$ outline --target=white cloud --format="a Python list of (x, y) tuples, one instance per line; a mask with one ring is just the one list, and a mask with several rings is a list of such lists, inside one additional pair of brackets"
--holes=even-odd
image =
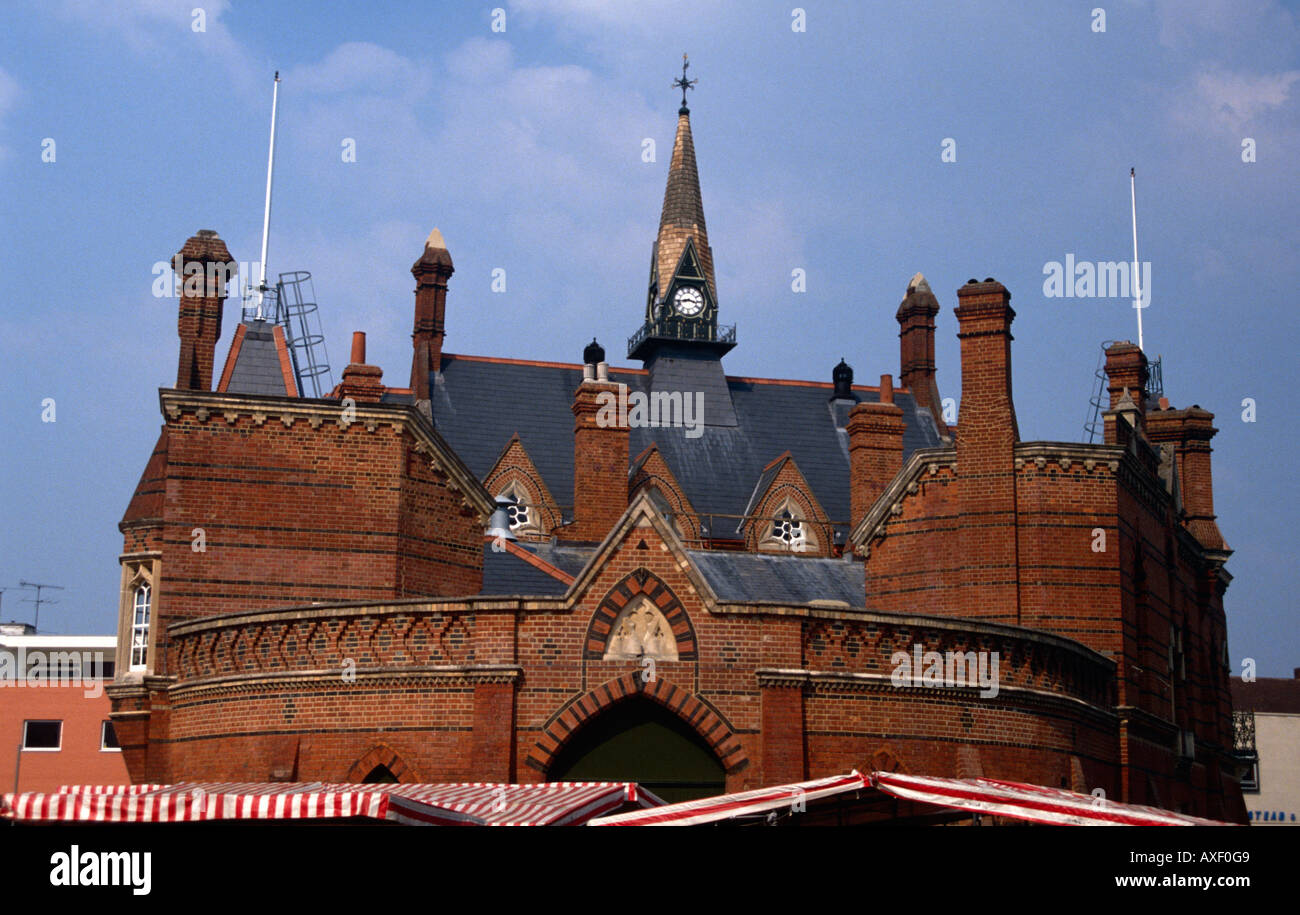
[(432, 64), (413, 61), (391, 50), (369, 42), (350, 42), (338, 46), (319, 62), (295, 68), (285, 74), (285, 80), (293, 84), (296, 91), (324, 94), (359, 93), (417, 98), (427, 94), (434, 84)]
[(693, 24), (697, 24), (709, 15), (717, 16), (717, 12), (694, 0), (511, 0), (509, 7), (511, 13), (519, 13), (527, 24), (549, 18), (564, 28), (607, 37), (611, 34), (643, 37), (662, 32), (682, 34)]
[[(176, 63), (195, 53), (208, 57), (225, 67), (240, 89), (246, 91), (258, 67), (249, 52), (236, 40), (221, 17), (230, 11), (230, 0), (116, 0), (112, 4), (98, 0), (60, 0), (55, 10), (60, 17), (104, 36), (115, 36), (140, 56)], [(202, 10), (202, 31), (195, 31), (195, 10)]]
[(1269, 112), (1284, 107), (1292, 97), (1292, 87), (1300, 78), (1300, 70), (1292, 70), (1281, 73), (1256, 75), (1220, 71), (1200, 74), (1196, 82), (1197, 94), (1208, 115), (1222, 125), (1233, 130), (1245, 128)]

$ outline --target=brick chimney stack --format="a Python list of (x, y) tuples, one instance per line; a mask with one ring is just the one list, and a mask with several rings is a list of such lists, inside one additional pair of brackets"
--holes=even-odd
[(1157, 444), (1174, 442), (1185, 525), (1208, 550), (1229, 551), (1217, 524), (1214, 509), (1210, 441), (1218, 431), (1213, 425), (1214, 415), (1196, 405), (1182, 410), (1168, 409), (1163, 398), (1160, 409), (1146, 416), (1146, 434), (1149, 441)]
[(911, 391), (917, 406), (930, 410), (942, 435), (949, 432), (942, 416), (942, 405), (936, 381), (935, 342), (936, 317), (939, 311), (938, 303), (923, 275), (918, 272), (909, 282), (907, 292), (896, 313), (896, 318), (900, 326), (900, 383)]
[(445, 335), (445, 309), (448, 281), (454, 272), (452, 260), (439, 229), (434, 228), (426, 241), (422, 255), (412, 266), (411, 271), (416, 280), (415, 321), (413, 335), (413, 357), (410, 384), (416, 403), (430, 401), (429, 381), (430, 372), (440, 372), (442, 348)]
[(212, 387), (215, 346), (220, 336), (223, 304), (226, 297), (227, 283), (235, 268), (233, 260), (225, 244), (214, 230), (203, 229), (190, 238), (172, 260), (173, 269), (181, 281), (178, 327), (180, 350), (176, 388), (188, 390), (210, 391)]
[[(1106, 351), (1105, 369), (1108, 379), (1109, 409), (1114, 412), (1127, 391), (1129, 398), (1136, 407), (1126, 412), (1136, 420), (1134, 428), (1144, 432), (1146, 408), (1146, 390), (1148, 378), (1148, 361), (1142, 350), (1129, 341), (1113, 343)], [(1113, 417), (1107, 416), (1105, 422), (1105, 443), (1110, 444), (1120, 443)]]
[(598, 541), (604, 538), (626, 510), (628, 502), (629, 439), (625, 402), (627, 395), (625, 386), (609, 380), (603, 349), (594, 340), (584, 351), (584, 377), (576, 392), (572, 410), (575, 418), (574, 435), (574, 508), (573, 523), (565, 528), (563, 534), (568, 539)]
[(1016, 487), (1013, 449), (1019, 438), (1012, 394), (1010, 328), (1015, 316), (1006, 287), (990, 278), (982, 282), (971, 280), (958, 291), (959, 306), (955, 311), (960, 327), (962, 390), (957, 436), (959, 503), (963, 518), (959, 542), (963, 571), (963, 612), (968, 615), (1010, 623), (1019, 623)]
[(903, 459), (903, 434), (905, 426), (902, 409), (893, 402), (892, 376), (882, 375), (880, 383), (880, 400), (876, 403), (863, 402), (855, 406), (850, 413), (847, 426), (851, 466), (850, 492), (851, 500), (850, 526), (859, 524), (875, 501), (901, 470)]
[(382, 398), (385, 388), (382, 382), (382, 369), (376, 366), (366, 364), (366, 338), (363, 332), (358, 331), (353, 333), (350, 364), (344, 369), (338, 392), (340, 398), (351, 398), (356, 402), (379, 402)]

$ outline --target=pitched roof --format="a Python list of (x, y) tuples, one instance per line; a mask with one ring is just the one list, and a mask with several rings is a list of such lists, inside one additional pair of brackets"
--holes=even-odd
[[(865, 607), (865, 580), (862, 564), (854, 561), (725, 551), (687, 550), (689, 556), (720, 600), (743, 602), (779, 602), (804, 604), (820, 600), (842, 601), (854, 608)], [(568, 590), (567, 583), (546, 573), (512, 552), (493, 550), (489, 543), (484, 550), (484, 595), (503, 596), (560, 596)], [(521, 542), (513, 545), (572, 576), (579, 576), (597, 550), (591, 547), (580, 548)]]
[(539, 596), (557, 596), (566, 593), (569, 583), (553, 576), (512, 552), (507, 550), (495, 550), (490, 543), (484, 545), (483, 585), (481, 593), (486, 595)]
[[(747, 516), (753, 514), (762, 499), (790, 457), (788, 451), (769, 464), (758, 478), (750, 498), (746, 505), (743, 514)], [(737, 533), (741, 532), (745, 521), (741, 520), (737, 525)]]
[[(712, 531), (734, 530), (766, 465), (788, 449), (831, 520), (845, 526), (850, 520), (848, 436), (844, 428), (850, 403), (830, 400), (830, 383), (726, 377), (727, 392), (736, 415), (736, 426), (708, 426), (709, 402), (705, 399), (705, 424), (695, 439), (683, 428), (633, 428), (630, 433), (630, 454), (637, 455), (654, 442), (693, 506), (703, 515), (727, 516), (710, 525)], [(491, 470), (506, 443), (515, 432), (560, 505), (570, 506), (573, 498), (573, 395), (583, 376), (579, 365), (520, 361), (446, 354), (441, 371), (431, 378), (431, 404), (436, 428), (480, 480)], [(904, 461), (915, 449), (939, 446), (939, 435), (929, 411), (918, 411), (910, 394), (896, 391), (893, 399), (905, 414)], [(649, 376), (645, 370), (610, 368), (610, 379), (627, 385), (630, 392), (647, 391)], [(879, 392), (866, 386), (853, 389), (862, 402), (877, 402)]]
[(262, 320), (240, 323), (237, 328), (220, 382), (216, 388), (219, 392), (284, 396), (297, 396), (297, 391), (288, 362), (288, 354), (281, 328)]
[(1252, 682), (1244, 682), (1238, 677), (1232, 677), (1229, 682), (1234, 710), (1267, 713), (1279, 713), (1300, 714), (1300, 678), (1259, 678)]
[(827, 559), (738, 552), (689, 550), (688, 553), (720, 600), (807, 603), (820, 600), (839, 600), (855, 608), (865, 608), (865, 578), (862, 563), (840, 559)]
[(688, 111), (684, 108), (679, 111), (679, 117), (661, 214), (661, 220), (654, 253), (661, 297), (667, 290), (667, 283), (674, 273), (685, 249), (688, 238), (694, 239), (697, 257), (711, 293), (716, 300), (717, 293), (711, 250), (708, 244), (697, 166)]

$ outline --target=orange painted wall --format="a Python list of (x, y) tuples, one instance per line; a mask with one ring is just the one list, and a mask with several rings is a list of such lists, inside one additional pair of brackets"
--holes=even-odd
[[(19, 770), (17, 790), (51, 792), (66, 784), (127, 784), (130, 780), (120, 751), (100, 751), (101, 723), (109, 719), (111, 701), (101, 688), (97, 696), (87, 698), (84, 686), (36, 687), (6, 685), (0, 691), (0, 793), (15, 791), (15, 769)], [(63, 720), (62, 747), (59, 751), (21, 751), (21, 766), (17, 765), (24, 720)]]

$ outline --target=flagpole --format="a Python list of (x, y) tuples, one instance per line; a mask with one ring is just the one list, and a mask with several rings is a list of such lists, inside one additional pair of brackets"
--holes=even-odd
[(1134, 307), (1137, 311), (1138, 333), (1138, 343), (1139, 349), (1144, 349), (1142, 318), (1140, 262), (1138, 258), (1135, 189), (1135, 168), (1130, 169), (1132, 220), (1133, 246), (1133, 287), (1135, 296)]
[(257, 317), (260, 321), (263, 317), (263, 305), (267, 289), (266, 280), (269, 231), (269, 223), (271, 212), (273, 166), (274, 164), (275, 138), (279, 75), (277, 70), (274, 79), (269, 152), (268, 157), (267, 179), (264, 212), (263, 231), (259, 269), (259, 278), (257, 290)]

